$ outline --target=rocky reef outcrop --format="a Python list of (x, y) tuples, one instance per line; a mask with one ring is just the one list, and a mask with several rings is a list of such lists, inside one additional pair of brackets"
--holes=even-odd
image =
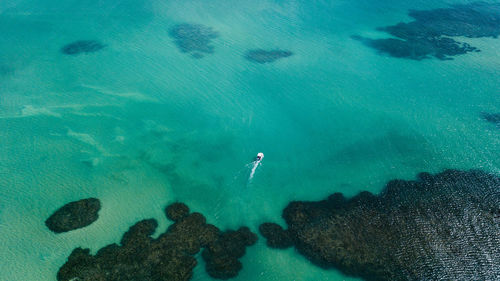
[(167, 218), (173, 221), (178, 221), (187, 216), (190, 212), (189, 208), (186, 204), (178, 202), (176, 202), (166, 207), (165, 211)]
[(246, 227), (242, 227), (236, 231), (227, 231), (221, 234), (213, 243), (209, 243), (202, 253), (202, 256), (206, 263), (206, 271), (211, 277), (221, 279), (227, 279), (235, 277), (242, 268), (242, 264), (238, 259), (245, 255), (246, 247), (255, 244), (257, 240), (257, 235), (253, 233)]
[(407, 23), (402, 22), (395, 25), (379, 28), (379, 30), (387, 32), (395, 38), (373, 39), (357, 36), (353, 36), (353, 38), (361, 41), (368, 46), (394, 57), (418, 60), (433, 57), (443, 60), (452, 59), (453, 56), (479, 51), (478, 49), (464, 42), (460, 42), (456, 37), (466, 37), (470, 38), (491, 37), (496, 38), (500, 33), (500, 3), (477, 2), (463, 5), (454, 5), (450, 7), (430, 10), (411, 10), (408, 15), (415, 20)]
[(266, 243), (269, 247), (274, 248), (287, 248), (292, 246), (294, 242), (292, 238), (291, 234), (288, 230), (284, 230), (281, 226), (275, 223), (264, 223), (259, 226), (259, 230), (262, 235), (268, 239)]
[(46, 226), (53, 232), (58, 233), (66, 232), (84, 227), (89, 225), (98, 219), (98, 213), (101, 207), (100, 201), (95, 198), (88, 198), (68, 203), (55, 211), (45, 222)]
[(195, 256), (204, 247), (203, 257), (206, 261), (207, 272), (214, 278), (226, 279), (237, 276), (238, 272), (242, 269), (242, 263), (237, 259), (244, 255), (246, 247), (254, 244), (258, 237), (247, 228), (243, 227), (236, 231), (221, 232), (216, 226), (206, 223), (205, 217), (199, 213), (190, 213), (188, 207), (182, 203), (174, 203), (166, 208), (166, 215), (175, 222), (156, 239), (151, 237), (158, 225), (155, 219), (142, 220), (131, 227), (123, 236), (120, 244), (111, 244), (100, 249), (95, 255), (91, 255), (89, 249), (76, 248), (70, 255), (67, 262), (59, 269), (56, 280), (63, 281), (73, 280), (92, 281), (100, 280), (113, 281), (141, 281), (145, 280), (158, 281), (174, 281), (190, 280), (193, 270), (197, 263)]
[(500, 273), (500, 180), (498, 176), (479, 171), (467, 171), (447, 170), (435, 175), (420, 173), (417, 181), (394, 180), (389, 182), (380, 195), (374, 195), (368, 192), (362, 192), (350, 199), (345, 198), (342, 194), (336, 193), (323, 200), (315, 202), (296, 201), (289, 204), (284, 210), (282, 215), (288, 227), (286, 230), (277, 224), (265, 223), (260, 226), (260, 232), (267, 240), (267, 246), (281, 248), (292, 245), (313, 263), (324, 268), (336, 268), (348, 275), (361, 277), (368, 280), (498, 280)]

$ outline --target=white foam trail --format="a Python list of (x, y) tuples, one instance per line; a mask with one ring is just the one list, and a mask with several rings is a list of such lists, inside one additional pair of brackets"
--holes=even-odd
[(253, 179), (255, 172), (257, 168), (260, 164), (260, 161), (257, 160), (253, 162), (253, 166), (248, 180), (249, 182)]

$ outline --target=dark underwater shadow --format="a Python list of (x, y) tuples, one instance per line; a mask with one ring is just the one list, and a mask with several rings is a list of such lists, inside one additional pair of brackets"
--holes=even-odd
[(70, 55), (75, 56), (81, 54), (87, 54), (97, 52), (105, 48), (107, 46), (96, 40), (79, 40), (71, 43), (67, 44), (60, 49), (60, 52), (66, 55)]
[(454, 5), (448, 8), (429, 10), (409, 10), (409, 16), (415, 20), (408, 23), (401, 22), (395, 25), (378, 28), (378, 30), (386, 32), (396, 38), (373, 39), (355, 35), (351, 37), (382, 53), (393, 57), (420, 60), (434, 57), (440, 60), (449, 60), (456, 56), (472, 52), (479, 52), (480, 50), (464, 42), (457, 41), (455, 37), (461, 36), (469, 38), (481, 38), (486, 37), (497, 38), (500, 33), (500, 3), (475, 2), (470, 4), (460, 5)]
[(495, 124), (500, 130), (500, 113), (495, 113), (481, 112), (480, 116), (481, 116), (482, 119), (490, 123)]
[(277, 49), (275, 50), (253, 49), (255, 50), (251, 50), (247, 51), (244, 57), (249, 61), (261, 64), (270, 63), (274, 62), (278, 60), (292, 56), (294, 54), (290, 51)]

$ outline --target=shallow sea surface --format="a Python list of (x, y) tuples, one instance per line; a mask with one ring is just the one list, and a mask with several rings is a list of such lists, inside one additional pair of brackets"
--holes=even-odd
[[(118, 242), (125, 231), (138, 220), (152, 217), (159, 221), (158, 234), (169, 225), (162, 210), (169, 202), (182, 201), (222, 229), (234, 229), (244, 224), (256, 232), (263, 221), (279, 221), (282, 210), (290, 200), (319, 200), (336, 191), (351, 196), (362, 190), (378, 193), (391, 178), (414, 179), (418, 172), (439, 172), (446, 168), (479, 169), (498, 174), (500, 169), (500, 129), (481, 118), (481, 112), (500, 112), (500, 38), (462, 38), (482, 51), (458, 56), (448, 61), (430, 59), (419, 61), (395, 58), (381, 54), (353, 39), (352, 34), (382, 39), (388, 36), (375, 28), (409, 20), (408, 9), (434, 9), (471, 1), (272, 1), (268, 0), (238, 1), (164, 1), (148, 0), (100, 1), (10, 0), (0, 2), (0, 245), (0, 280), (54, 280), (58, 269), (75, 246), (89, 247), (93, 253), (107, 244)], [(259, 242), (248, 249), (242, 260), (244, 268), (235, 280), (356, 280), (333, 270), (324, 270), (314, 266), (292, 249), (274, 250), (266, 247), (261, 236)], [(88, 227), (57, 235), (45, 228), (44, 220), (66, 202), (96, 196), (103, 203), (99, 219)], [(215, 51), (199, 59), (179, 51), (168, 30), (180, 22), (208, 25), (220, 35), (211, 41)], [(293, 51), (293, 55), (267, 64), (257, 64), (243, 58), (250, 49), (281, 49)], [(106, 46), (97, 52), (66, 56), (60, 50), (65, 45), (78, 40), (97, 40)], [(265, 157), (252, 180), (248, 181), (252, 161), (257, 152), (263, 152)], [(192, 280), (210, 280), (200, 259)]]

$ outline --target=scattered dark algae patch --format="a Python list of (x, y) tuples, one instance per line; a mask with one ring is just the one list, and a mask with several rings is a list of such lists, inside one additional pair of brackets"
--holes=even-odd
[(453, 56), (463, 54), (474, 51), (480, 51), (466, 43), (461, 43), (446, 37), (427, 38), (423, 39), (417, 38), (409, 38), (405, 40), (401, 39), (387, 38), (389, 39), (370, 39), (357, 36), (353, 36), (354, 39), (358, 39), (365, 44), (382, 52), (398, 58), (406, 58), (416, 60), (421, 60), (433, 56), (441, 60), (449, 60)]
[(61, 52), (64, 54), (69, 55), (78, 55), (82, 53), (91, 53), (96, 52), (106, 47), (107, 46), (103, 44), (98, 41), (94, 40), (79, 40), (66, 45), (61, 48)]
[(68, 203), (55, 211), (45, 222), (46, 226), (52, 231), (56, 233), (60, 233), (82, 228), (89, 225), (98, 219), (98, 213), (101, 207), (100, 201), (95, 198), (88, 198)]
[(104, 281), (132, 281), (189, 280), (192, 276), (193, 269), (198, 264), (194, 256), (204, 247), (202, 256), (206, 262), (206, 269), (209, 275), (215, 278), (224, 279), (235, 277), (242, 268), (242, 264), (238, 259), (244, 255), (246, 247), (254, 244), (258, 237), (246, 227), (233, 231), (221, 232), (216, 226), (206, 223), (205, 217), (199, 213), (189, 213), (189, 209), (184, 203), (174, 203), (166, 208), (166, 216), (175, 221), (167, 230), (155, 239), (151, 237), (158, 225), (155, 219), (148, 219), (140, 221), (133, 226), (124, 234), (120, 244), (111, 244), (100, 249), (95, 255), (91, 255), (89, 249), (76, 248), (70, 255), (67, 261), (59, 270), (57, 274), (57, 280)]
[(270, 63), (282, 58), (290, 57), (293, 53), (289, 51), (283, 50), (271, 50), (269, 51), (261, 49), (256, 49), (254, 50), (250, 50), (245, 54), (245, 58), (250, 61), (262, 64), (266, 63)]
[(268, 247), (282, 248), (293, 244), (300, 253), (305, 256), (313, 263), (324, 268), (336, 268), (349, 275), (361, 277), (368, 280), (499, 280), (500, 273), (500, 180), (498, 176), (479, 171), (467, 171), (447, 170), (435, 175), (420, 173), (417, 181), (394, 180), (389, 182), (380, 195), (374, 195), (368, 192), (362, 192), (353, 198), (347, 199), (341, 193), (336, 193), (321, 201), (311, 202), (298, 201), (290, 203), (283, 211), (283, 218), (288, 226), (286, 230), (277, 224), (267, 223), (261, 225), (260, 232), (267, 240)]
[(481, 115), (482, 118), (487, 121), (500, 127), (500, 113), (492, 113), (482, 112)]
[(219, 36), (218, 33), (211, 28), (200, 24), (193, 24), (183, 23), (174, 26), (170, 30), (169, 34), (173, 38), (175, 43), (181, 52), (190, 53), (192, 57), (198, 59), (203, 58), (205, 54), (211, 54), (214, 52), (214, 48), (211, 44), (211, 41)]
[(451, 59), (454, 56), (471, 52), (478, 52), (478, 49), (466, 43), (457, 41), (449, 37), (463, 36), (470, 38), (490, 37), (497, 38), (500, 33), (500, 3), (492, 3), (476, 2), (471, 4), (461, 5), (454, 5), (448, 8), (421, 11), (411, 10), (408, 14), (416, 20), (408, 23), (399, 23), (395, 25), (379, 28), (379, 30), (387, 32), (397, 38), (375, 39), (366, 38), (359, 36), (353, 36), (353, 38), (359, 40), (365, 44), (383, 53), (386, 53), (394, 57), (418, 60), (433, 57), (443, 60)]

